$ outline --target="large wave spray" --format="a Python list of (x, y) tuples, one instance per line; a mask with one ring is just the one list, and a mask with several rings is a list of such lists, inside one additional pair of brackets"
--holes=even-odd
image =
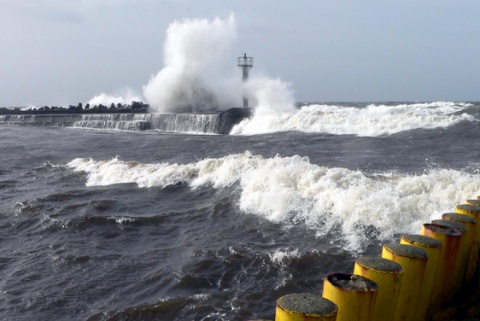
[[(250, 107), (254, 107), (259, 115), (266, 115), (274, 113), (291, 113), (294, 109), (294, 101), (292, 92), (289, 84), (278, 79), (272, 79), (268, 77), (251, 74), (248, 82), (242, 83), (240, 71), (235, 64), (235, 56), (231, 52), (232, 45), (236, 38), (237, 26), (234, 13), (223, 19), (218, 17), (211, 20), (205, 19), (186, 19), (171, 23), (166, 32), (166, 40), (164, 44), (164, 66), (157, 74), (152, 75), (147, 85), (143, 86), (143, 95), (153, 111), (172, 113), (203, 113), (220, 111), (240, 106), (243, 93), (249, 97)], [(130, 90), (118, 95), (100, 94), (91, 99), (88, 103), (109, 105), (113, 103), (125, 103), (140, 99), (137, 94)]]
[(91, 105), (101, 105), (108, 106), (112, 104), (132, 104), (133, 100), (138, 102), (142, 100), (141, 96), (134, 90), (130, 88), (126, 88), (121, 90), (120, 90), (115, 94), (100, 93), (87, 102)]
[[(241, 93), (241, 85), (238, 75), (233, 74), (233, 61), (230, 47), (236, 37), (236, 23), (233, 13), (225, 19), (216, 18), (210, 21), (206, 19), (187, 19), (173, 22), (169, 27), (166, 34), (166, 41), (164, 45), (164, 61), (165, 67), (152, 77), (147, 85), (143, 89), (143, 93), (151, 107), (160, 112), (208, 112), (225, 109), (240, 105)], [(226, 68), (229, 64), (232, 68)]]

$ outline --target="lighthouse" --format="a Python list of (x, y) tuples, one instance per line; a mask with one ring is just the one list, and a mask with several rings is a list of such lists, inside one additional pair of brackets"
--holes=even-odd
[[(248, 80), (248, 76), (249, 68), (253, 68), (253, 57), (247, 57), (246, 52), (243, 57), (238, 57), (237, 60), (237, 65), (238, 67), (242, 67), (242, 77), (244, 83)], [(248, 107), (248, 98), (244, 90), (243, 99), (243, 107), (246, 108)]]

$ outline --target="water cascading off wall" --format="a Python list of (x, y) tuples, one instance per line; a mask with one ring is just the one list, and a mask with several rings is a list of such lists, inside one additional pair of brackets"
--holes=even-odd
[(86, 128), (108, 130), (119, 130), (136, 131), (153, 130), (168, 133), (189, 133), (212, 134), (228, 134), (234, 125), (246, 118), (251, 116), (251, 109), (245, 108), (232, 108), (223, 112), (211, 114), (99, 114), (79, 114), (65, 115), (61, 114), (37, 115), (0, 115), (0, 123), (26, 126), (55, 127), (63, 127)]
[(82, 120), (73, 123), (73, 127), (105, 129), (130, 130), (155, 130), (160, 132), (173, 133), (194, 133), (217, 134), (228, 134), (235, 124), (239, 123), (243, 119), (251, 116), (251, 110), (243, 108), (232, 108), (223, 112), (212, 114), (124, 114), (114, 115), (110, 114), (100, 115), (83, 115)]

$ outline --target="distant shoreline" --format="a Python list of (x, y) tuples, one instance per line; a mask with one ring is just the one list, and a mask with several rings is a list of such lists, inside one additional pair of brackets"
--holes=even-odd
[(80, 103), (77, 105), (71, 105), (67, 107), (48, 106), (38, 107), (34, 107), (27, 109), (19, 107), (0, 107), (0, 115), (16, 115), (39, 114), (87, 114), (110, 113), (149, 113), (149, 105), (142, 102), (134, 102), (131, 104), (112, 104), (109, 106), (101, 105), (93, 105), (87, 104), (84, 106)]

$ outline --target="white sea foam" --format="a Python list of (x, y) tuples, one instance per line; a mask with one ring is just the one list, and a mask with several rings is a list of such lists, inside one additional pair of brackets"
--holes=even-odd
[(388, 135), (404, 131), (421, 128), (435, 128), (452, 126), (462, 121), (476, 121), (474, 117), (462, 111), (469, 107), (469, 104), (448, 102), (434, 102), (430, 103), (418, 103), (391, 105), (369, 105), (365, 107), (353, 107), (333, 105), (308, 105), (294, 111), (285, 112), (283, 107), (279, 111), (271, 107), (268, 113), (256, 112), (253, 118), (245, 120), (233, 128), (231, 134), (242, 135), (248, 135), (287, 131), (294, 131), (324, 133), (343, 135), (348, 134), (360, 136), (373, 136)]
[(299, 156), (266, 158), (246, 152), (227, 156), (220, 158), (210, 158), (187, 164), (172, 164), (168, 163), (150, 164), (123, 161), (116, 158), (108, 161), (96, 161), (92, 159), (75, 159), (68, 164), (76, 171), (87, 172), (87, 186), (135, 183), (140, 187), (165, 186), (181, 182), (195, 188), (208, 185), (218, 189), (238, 183), (240, 194), (239, 205), (242, 211), (259, 216), (287, 227), (293, 225), (304, 225), (308, 228), (315, 230), (319, 237), (338, 230), (353, 249), (360, 247), (369, 236), (367, 231), (371, 225), (377, 230), (381, 238), (391, 237), (394, 233), (419, 233), (422, 224), (439, 217), (440, 213), (451, 211), (455, 205), (480, 193), (480, 175), (445, 169), (432, 169), (420, 175), (412, 175), (389, 173), (381, 173), (374, 175), (366, 175), (360, 171), (356, 171), (343, 168), (330, 168), (309, 163), (308, 158)]
[(152, 75), (150, 81), (143, 89), (143, 93), (151, 107), (160, 112), (202, 112), (225, 109), (239, 104), (241, 96), (241, 86), (240, 77), (233, 72), (234, 68), (230, 47), (236, 37), (236, 20), (232, 13), (226, 19), (216, 18), (212, 20), (202, 19), (186, 19), (171, 23), (166, 33), (166, 40), (164, 46), (164, 67), (156, 75)]
[(269, 254), (271, 261), (277, 264), (282, 265), (286, 259), (298, 258), (301, 256), (298, 249), (291, 250), (277, 249), (273, 252), (274, 253)]
[(110, 106), (112, 103), (116, 105), (119, 104), (132, 104), (133, 100), (138, 102), (143, 100), (138, 93), (134, 90), (130, 88), (126, 88), (118, 91), (114, 94), (101, 93), (95, 96), (87, 102), (92, 106), (101, 104), (105, 106)]

